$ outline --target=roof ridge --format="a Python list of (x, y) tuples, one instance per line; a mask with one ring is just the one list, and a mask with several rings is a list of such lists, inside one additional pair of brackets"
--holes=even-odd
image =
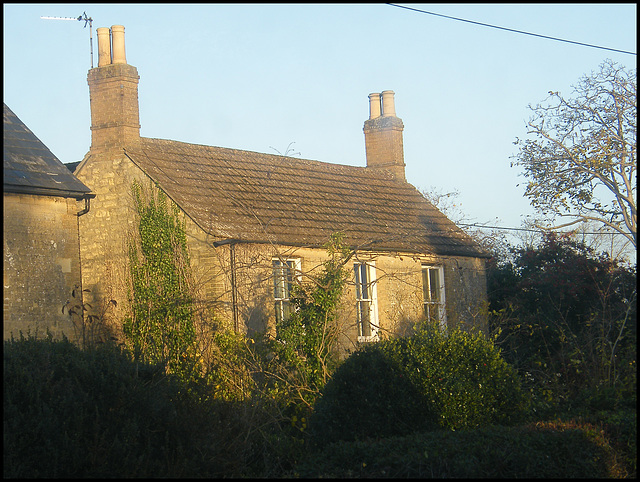
[[(309, 163), (320, 166), (334, 166), (340, 169), (354, 169), (381, 175), (380, 177), (393, 179), (383, 171), (378, 171), (362, 166), (351, 165), (306, 158), (302, 158), (249, 150), (218, 146), (207, 145), (198, 143), (193, 143), (168, 139), (145, 137), (141, 137), (141, 141), (148, 141), (161, 143), (169, 146), (173, 144), (176, 145), (191, 146), (208, 150), (217, 150), (241, 153), (245, 153), (254, 156), (264, 156), (275, 159), (288, 160), (298, 163)], [(190, 156), (196, 156), (195, 153)]]

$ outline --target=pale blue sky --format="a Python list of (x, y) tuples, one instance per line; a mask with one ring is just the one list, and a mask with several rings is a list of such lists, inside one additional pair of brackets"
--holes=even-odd
[[(124, 24), (127, 62), (138, 68), (141, 134), (145, 136), (270, 153), (284, 152), (291, 141), (299, 157), (341, 164), (365, 166), (363, 123), (368, 117), (368, 93), (395, 90), (396, 113), (404, 122), (406, 179), (421, 190), (459, 191), (462, 208), (470, 220), (517, 227), (533, 211), (524, 195), (524, 180), (510, 164), (516, 137), (526, 137), (527, 105), (542, 101), (551, 89), (568, 95), (581, 76), (595, 70), (607, 57), (629, 68), (636, 67), (636, 56), (570, 44), (433, 16), (383, 4), (193, 4), (4, 4), (4, 101), (64, 163), (82, 159), (90, 144), (90, 117), (87, 72), (90, 67), (89, 28), (83, 28), (84, 22), (44, 20), (40, 16), (78, 17), (85, 11), (93, 20), (94, 66), (98, 66), (96, 28)], [(487, 24), (636, 53), (636, 4), (403, 4), (413, 8)]]

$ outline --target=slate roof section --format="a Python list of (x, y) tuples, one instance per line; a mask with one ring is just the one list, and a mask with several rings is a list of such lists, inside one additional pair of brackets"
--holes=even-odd
[(94, 196), (89, 188), (76, 177), (35, 135), (4, 103), (3, 146), (4, 155), (3, 174), (3, 192), (22, 193), (63, 197), (70, 197), (78, 199)]
[(215, 237), (243, 242), (272, 243), (284, 245), (318, 247), (326, 243), (331, 233), (341, 231), (345, 233), (345, 240), (350, 246), (364, 249), (447, 255), (487, 257), (486, 253), (465, 233), (435, 208), (409, 183), (396, 181), (385, 171), (233, 149), (192, 144), (162, 139), (141, 138), (140, 149), (125, 149), (127, 156), (142, 169), (206, 232)]

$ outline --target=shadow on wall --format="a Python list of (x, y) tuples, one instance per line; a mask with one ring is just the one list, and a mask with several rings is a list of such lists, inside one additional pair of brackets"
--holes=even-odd
[(110, 341), (115, 341), (119, 340), (117, 331), (114, 327), (110, 316), (117, 306), (117, 301), (112, 299), (108, 300), (103, 296), (98, 293), (93, 299), (91, 303), (84, 301), (84, 294), (91, 293), (90, 289), (81, 290), (77, 284), (70, 293), (70, 297), (62, 307), (62, 313), (69, 316), (74, 327), (74, 338), (83, 348), (100, 344)]

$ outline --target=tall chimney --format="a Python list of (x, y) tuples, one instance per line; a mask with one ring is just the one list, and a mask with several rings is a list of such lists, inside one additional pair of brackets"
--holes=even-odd
[(139, 109), (138, 100), (138, 86), (139, 76), (136, 68), (126, 63), (124, 36), (124, 26), (115, 25), (110, 28), (97, 28), (98, 42), (98, 67), (90, 70), (87, 77), (90, 91), (91, 119), (91, 129), (92, 133), (91, 146), (92, 151), (118, 148), (139, 143), (140, 139)]
[(373, 93), (369, 95), (370, 107), (370, 118), (364, 122), (365, 147), (366, 151), (367, 167), (375, 169), (385, 169), (392, 173), (395, 179), (406, 182), (403, 148), (403, 137), (402, 132), (404, 127), (401, 119), (395, 115), (394, 91), (387, 90), (379, 94)]

